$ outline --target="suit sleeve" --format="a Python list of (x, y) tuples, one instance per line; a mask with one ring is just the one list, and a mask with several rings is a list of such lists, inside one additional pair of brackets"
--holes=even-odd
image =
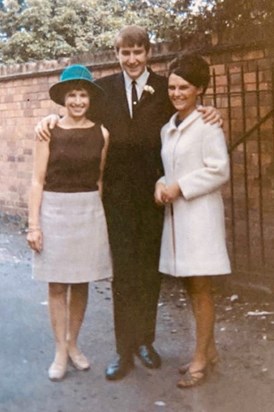
[(179, 179), (178, 183), (185, 199), (189, 200), (212, 192), (220, 188), (224, 183), (228, 181), (230, 172), (229, 169), (229, 160), (225, 138), (221, 128), (217, 126), (211, 126), (208, 130), (203, 139), (202, 148), (202, 154), (204, 166), (193, 171)]

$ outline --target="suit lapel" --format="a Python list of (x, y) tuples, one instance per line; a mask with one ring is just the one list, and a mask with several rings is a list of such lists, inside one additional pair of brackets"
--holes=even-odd
[(126, 112), (129, 117), (130, 117), (126, 93), (125, 84), (123, 73), (122, 72), (118, 74), (116, 83), (115, 88), (116, 97), (115, 95), (115, 101), (120, 101), (120, 105), (122, 110)]
[[(153, 98), (153, 94), (155, 94), (148, 91), (144, 90), (143, 91), (141, 97), (137, 105), (136, 109), (141, 106), (146, 102), (148, 102)], [(155, 80), (155, 76), (154, 76), (152, 71), (150, 70), (149, 70), (150, 72), (146, 85), (151, 87), (154, 91), (155, 92), (157, 88), (157, 85), (154, 80)]]
[[(114, 87), (116, 98), (115, 96), (115, 101), (120, 102), (120, 106), (122, 110), (126, 113), (129, 118), (131, 118), (130, 115), (127, 98), (126, 93), (124, 77), (122, 72), (117, 75), (116, 81), (115, 88)], [(153, 93), (143, 90), (141, 97), (138, 102), (136, 107), (136, 111), (137, 110), (144, 105), (143, 104), (147, 103), (153, 99)], [(153, 72), (149, 69), (150, 73), (146, 84), (152, 87), (152, 89), (156, 91), (158, 86), (157, 79)]]

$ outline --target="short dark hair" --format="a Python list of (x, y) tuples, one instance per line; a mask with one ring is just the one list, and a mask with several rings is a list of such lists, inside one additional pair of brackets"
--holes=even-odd
[(136, 25), (128, 25), (124, 27), (118, 32), (118, 33), (115, 38), (114, 45), (116, 51), (119, 51), (120, 47), (133, 47), (136, 45), (139, 47), (144, 46), (147, 53), (150, 49), (150, 42), (149, 37), (147, 31), (143, 27)]
[(204, 94), (209, 84), (210, 78), (210, 74), (209, 65), (203, 57), (197, 53), (185, 53), (178, 56), (170, 62), (169, 71), (168, 75), (175, 74), (183, 78), (183, 79), (197, 87), (203, 87), (203, 92)]
[(60, 95), (59, 97), (62, 102), (60, 104), (64, 105), (65, 101), (65, 95), (70, 92), (74, 90), (78, 90), (77, 91), (84, 89), (88, 94), (90, 98), (90, 101), (94, 96), (94, 90), (90, 88), (89, 84), (85, 81), (81, 80), (72, 80), (63, 85), (62, 91), (60, 91)]

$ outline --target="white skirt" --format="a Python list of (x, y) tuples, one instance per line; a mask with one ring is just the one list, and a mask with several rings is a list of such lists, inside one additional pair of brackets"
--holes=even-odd
[(70, 193), (50, 192), (44, 191), (42, 200), (40, 221), (43, 234), (43, 250), (39, 253), (33, 252), (33, 278), (46, 282), (69, 283), (81, 283), (95, 281), (112, 278), (112, 268), (110, 248), (108, 238), (106, 221), (102, 202), (98, 191), (90, 192)]

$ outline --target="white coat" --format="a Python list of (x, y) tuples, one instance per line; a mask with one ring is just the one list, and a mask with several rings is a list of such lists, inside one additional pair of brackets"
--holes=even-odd
[(172, 205), (166, 205), (159, 268), (160, 272), (176, 276), (194, 276), (228, 274), (231, 270), (225, 240), (224, 208), (220, 188), (229, 178), (229, 161), (226, 143), (222, 129), (218, 126), (204, 123), (199, 112), (195, 109), (177, 128), (175, 124), (176, 114), (172, 116), (170, 120), (161, 130), (162, 149), (161, 153), (163, 162), (165, 175), (161, 180), (169, 185), (175, 182), (179, 184), (182, 194)]

